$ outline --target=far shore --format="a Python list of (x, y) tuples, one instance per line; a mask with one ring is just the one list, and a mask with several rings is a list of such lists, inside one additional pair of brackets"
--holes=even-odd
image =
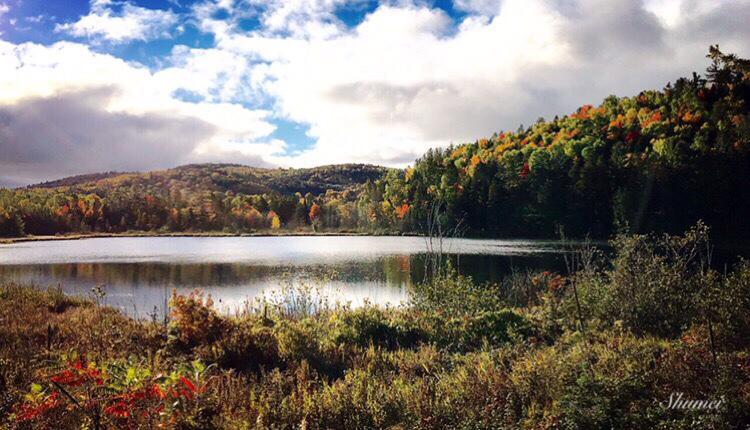
[(295, 237), (312, 236), (419, 236), (415, 233), (405, 233), (389, 231), (377, 232), (335, 231), (326, 231), (320, 232), (300, 230), (285, 230), (277, 231), (266, 230), (262, 231), (241, 233), (221, 232), (151, 232), (147, 231), (135, 232), (109, 233), (92, 233), (84, 234), (80, 233), (52, 235), (29, 236), (10, 238), (0, 238), (0, 244), (11, 244), (25, 242), (64, 240), (77, 240), (97, 238), (140, 237), (272, 237), (276, 236), (280, 237), (287, 236)]

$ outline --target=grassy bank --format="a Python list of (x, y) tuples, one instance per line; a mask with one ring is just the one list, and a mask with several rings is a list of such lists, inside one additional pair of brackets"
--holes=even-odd
[[(681, 237), (622, 237), (614, 242), (615, 256), (606, 262), (594, 251), (584, 250), (569, 262), (574, 275), (543, 273), (516, 274), (499, 285), (479, 285), (448, 270), (431, 282), (414, 288), (409, 307), (393, 309), (336, 307), (317, 302), (303, 292), (253, 307), (244, 315), (225, 317), (213, 311), (210, 298), (196, 295), (172, 297), (169, 322), (135, 321), (112, 309), (96, 305), (102, 291), (85, 300), (66, 297), (58, 290), (43, 290), (8, 283), (0, 287), (0, 416), (7, 428), (258, 428), (517, 429), (608, 429), (612, 428), (735, 429), (750, 423), (750, 263), (742, 262), (726, 273), (714, 272), (707, 264), (706, 232), (698, 227)], [(716, 408), (692, 410), (667, 407), (679, 395), (681, 399), (714, 400)]]

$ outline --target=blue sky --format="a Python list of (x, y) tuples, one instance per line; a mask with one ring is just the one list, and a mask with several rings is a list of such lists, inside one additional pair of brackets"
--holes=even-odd
[(145, 170), (171, 167), (188, 162), (234, 162), (263, 166), (306, 166), (353, 161), (405, 167), (429, 148), (469, 141), (545, 117), (568, 113), (583, 103), (596, 103), (609, 94), (630, 95), (705, 68), (707, 46), (718, 43), (724, 50), (750, 57), (750, 0), (395, 0), (391, 1), (345, 0), (0, 0), (0, 186), (25, 184), (66, 175), (106, 170)]

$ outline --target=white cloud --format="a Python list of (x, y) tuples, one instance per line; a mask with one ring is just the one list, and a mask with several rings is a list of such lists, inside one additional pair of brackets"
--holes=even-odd
[(499, 12), (502, 0), (454, 0), (454, 6), (456, 9), (472, 13), (489, 16), (493, 16)]
[(6, 4), (4, 3), (0, 3), (0, 17), (1, 17), (6, 14), (10, 11), (10, 7)]
[(140, 7), (127, 2), (122, 5), (122, 10), (118, 13), (112, 9), (113, 4), (112, 0), (92, 0), (90, 13), (73, 23), (59, 24), (55, 27), (55, 31), (67, 33), (76, 37), (84, 37), (96, 40), (101, 39), (114, 43), (123, 43), (135, 40), (150, 40), (160, 38), (169, 37), (170, 30), (174, 28), (179, 19), (178, 15), (168, 10), (156, 10)]
[(95, 53), (84, 45), (67, 42), (46, 46), (29, 43), (18, 45), (0, 41), (0, 164), (0, 170), (42, 179), (71, 174), (112, 169), (142, 169), (173, 166), (181, 163), (205, 160), (232, 160), (249, 162), (258, 165), (269, 164), (264, 159), (285, 149), (284, 143), (269, 137), (276, 127), (269, 122), (270, 111), (247, 109), (239, 104), (216, 100), (188, 102), (175, 98), (174, 93), (185, 81), (172, 80), (179, 65), (154, 73), (145, 68), (108, 55)]
[[(229, 22), (209, 22), (217, 41), (216, 50), (244, 55), (251, 63), (244, 86), (251, 97), (273, 99), (277, 116), (309, 125), (309, 134), (316, 142), (313, 148), (298, 155), (271, 158), (281, 164), (306, 165), (328, 162), (362, 161), (396, 165), (406, 165), (430, 147), (469, 141), (501, 129), (514, 129), (521, 123), (531, 124), (538, 117), (569, 113), (583, 103), (597, 103), (608, 94), (631, 95), (647, 88), (661, 88), (666, 82), (705, 68), (705, 54), (710, 44), (720, 43), (724, 49), (747, 56), (750, 48), (750, 28), (741, 24), (750, 11), (750, 2), (743, 0), (718, 3), (708, 0), (683, 0), (676, 8), (666, 0), (650, 0), (646, 3), (629, 0), (504, 0), (500, 2), (465, 1), (458, 5), (474, 13), (457, 23), (440, 10), (417, 3), (383, 4), (352, 29), (339, 27), (322, 37), (311, 37), (309, 33), (295, 33), (269, 19), (259, 31), (241, 32)], [(319, 12), (305, 16), (320, 16), (322, 25), (330, 22), (326, 16), (335, 6), (328, 1)], [(309, 2), (300, 2), (302, 12), (310, 10)], [(285, 18), (296, 14), (285, 10)]]
[[(71, 110), (88, 113), (126, 136), (138, 136), (123, 129), (127, 125), (157, 138), (143, 141), (169, 140), (158, 162), (173, 165), (186, 161), (243, 161), (298, 166), (342, 162), (367, 162), (401, 166), (412, 162), (428, 148), (469, 141), (535, 121), (538, 117), (569, 113), (583, 103), (597, 103), (608, 94), (631, 95), (706, 68), (705, 52), (711, 43), (744, 57), (750, 56), (750, 0), (540, 0), (462, 0), (455, 5), (471, 13), (459, 21), (421, 1), (395, 1), (382, 4), (351, 29), (334, 17), (340, 0), (207, 0), (192, 7), (194, 24), (215, 36), (216, 44), (210, 50), (176, 46), (159, 70), (151, 71), (71, 42), (46, 47), (32, 44), (16, 45), (0, 42), (0, 104), (14, 119), (33, 111), (22, 106), (46, 108), (59, 96)], [(302, 152), (286, 153), (288, 145), (272, 137), (274, 117), (304, 124), (315, 144)], [(108, 138), (101, 127), (71, 127), (82, 141)], [(111, 0), (92, 2), (92, 15), (115, 17)], [(253, 31), (242, 31), (238, 21), (255, 17), (262, 25)], [(131, 142), (141, 159), (149, 152), (139, 143)], [(71, 94), (85, 94), (86, 105), (73, 103)], [(193, 124), (192, 133), (177, 132), (187, 124)], [(33, 127), (8, 128), (15, 133)], [(86, 170), (107, 170), (106, 164)], [(221, 9), (230, 17), (219, 19)], [(118, 147), (127, 149), (126, 138)]]
[[(205, 31), (221, 34), (225, 34), (234, 30), (238, 21), (244, 18), (256, 18), (261, 25), (257, 32), (267, 35), (282, 35), (287, 37), (324, 39), (336, 35), (346, 27), (335, 14), (336, 9), (345, 5), (349, 7), (357, 7), (366, 0), (207, 0), (193, 5), (193, 12), (199, 27)], [(218, 19), (214, 17), (217, 12), (223, 12), (229, 15), (229, 19)]]

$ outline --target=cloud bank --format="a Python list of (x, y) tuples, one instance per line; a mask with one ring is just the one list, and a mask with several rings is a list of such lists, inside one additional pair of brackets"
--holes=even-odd
[[(364, 162), (398, 166), (409, 164), (428, 148), (469, 141), (546, 117), (569, 113), (583, 103), (597, 103), (610, 94), (629, 96), (705, 68), (707, 47), (718, 42), (723, 50), (750, 57), (750, 0), (501, 0), (457, 0), (452, 6), (463, 13), (456, 16), (421, 2), (384, 2), (354, 23), (342, 21), (337, 13), (343, 9), (358, 10), (362, 4), (335, 0), (201, 0), (180, 18), (200, 31), (212, 36), (213, 46), (204, 50), (177, 44), (159, 66), (151, 69), (98, 52), (82, 43), (61, 42), (48, 46), (0, 42), (0, 128), (1, 165), (14, 171), (14, 181), (117, 168), (139, 169), (175, 165), (188, 160), (237, 161), (263, 165), (304, 166), (344, 162)], [(125, 3), (116, 14), (110, 1), (95, 0), (89, 15), (59, 28), (87, 36), (125, 43), (132, 34), (145, 39), (159, 36), (168, 26), (126, 33), (111, 27), (80, 23), (116, 19), (137, 23), (141, 8)], [(300, 148), (273, 137), (279, 120), (304, 125), (312, 145)], [(37, 128), (30, 126), (32, 108), (78, 112), (64, 121)], [(104, 150), (108, 141), (115, 147), (110, 156), (88, 158), (83, 154)], [(59, 146), (66, 149), (46, 158), (41, 155)], [(252, 19), (258, 24), (248, 31), (241, 23)], [(35, 149), (19, 150), (22, 140)], [(63, 166), (52, 172), (52, 164)]]

